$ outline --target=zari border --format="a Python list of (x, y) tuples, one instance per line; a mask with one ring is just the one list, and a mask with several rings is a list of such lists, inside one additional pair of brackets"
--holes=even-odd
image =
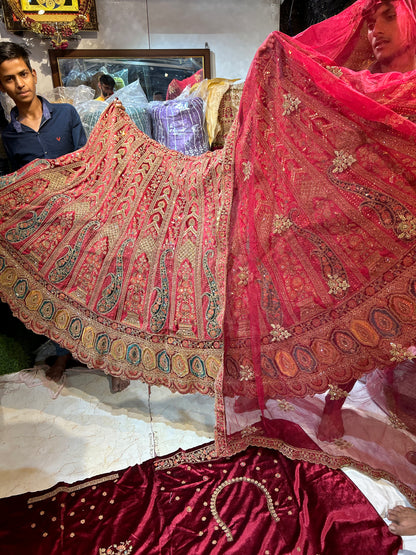
[(367, 464), (361, 463), (350, 457), (344, 456), (334, 456), (322, 451), (321, 452), (308, 449), (294, 447), (281, 440), (259, 436), (254, 434), (245, 439), (235, 438), (229, 438), (225, 439), (225, 433), (222, 437), (216, 434), (216, 443), (218, 456), (228, 456), (235, 453), (243, 451), (250, 446), (262, 447), (276, 450), (291, 460), (301, 460), (309, 463), (320, 464), (332, 469), (342, 469), (342, 467), (348, 467), (353, 468), (367, 475), (371, 478), (377, 480), (384, 479), (391, 483), (414, 505), (416, 505), (416, 493), (413, 489), (401, 482), (391, 474), (389, 472), (373, 468)]
[(60, 486), (49, 492), (43, 495), (36, 497), (29, 498), (27, 501), (28, 504), (31, 504), (49, 499), (60, 493), (70, 493), (82, 490), (83, 489), (101, 484), (109, 481), (113, 481), (119, 479), (119, 474), (113, 472), (113, 474), (86, 482), (73, 486)]

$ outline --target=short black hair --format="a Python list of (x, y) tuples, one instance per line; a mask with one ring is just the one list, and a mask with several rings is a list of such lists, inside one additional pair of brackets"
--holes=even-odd
[(115, 81), (111, 76), (107, 74), (104, 74), (99, 77), (99, 82), (103, 85), (105, 85), (111, 87), (113, 90), (115, 87)]
[(28, 49), (16, 43), (11, 42), (7, 41), (2, 41), (0, 44), (0, 64), (6, 61), (19, 58), (23, 59), (23, 60), (31, 72), (32, 69), (29, 57), (30, 53)]

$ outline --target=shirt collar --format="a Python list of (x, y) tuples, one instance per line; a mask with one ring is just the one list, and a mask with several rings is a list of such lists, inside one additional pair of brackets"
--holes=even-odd
[[(51, 118), (51, 114), (53, 111), (53, 107), (47, 100), (40, 96), (38, 96), (42, 103), (42, 117), (41, 124)], [(22, 127), (21, 122), (17, 119), (18, 115), (18, 110), (16, 106), (12, 108), (10, 115), (11, 117), (11, 122), (16, 132), (21, 133), (22, 131)]]

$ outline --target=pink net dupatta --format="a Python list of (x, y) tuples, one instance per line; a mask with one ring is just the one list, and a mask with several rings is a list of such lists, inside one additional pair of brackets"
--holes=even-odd
[[(219, 456), (236, 452), (251, 444), (272, 447), (291, 457), (336, 467), (350, 464), (375, 476), (389, 478), (415, 502), (416, 474), (411, 454), (416, 451), (414, 420), (409, 414), (412, 370), (395, 368), (412, 356), (411, 345), (415, 345), (416, 297), (416, 217), (415, 200), (416, 166), (414, 73), (377, 74), (340, 67), (338, 60), (353, 55), (363, 28), (360, 18), (365, 2), (359, 2), (322, 28), (344, 29), (345, 45), (341, 58), (321, 41), (313, 48), (317, 27), (294, 40), (274, 32), (259, 49), (246, 81), (238, 116), (223, 150), (193, 158), (170, 151), (141, 134), (124, 114), (111, 106), (102, 116), (85, 148), (54, 161), (38, 161), (2, 179), (0, 201), (0, 295), (26, 325), (66, 346), (77, 358), (113, 374), (166, 386), (183, 393), (198, 391), (216, 395), (216, 445)], [(328, 439), (317, 439), (327, 392), (336, 404)], [(386, 394), (375, 396), (372, 392), (381, 388)]]
[[(415, 344), (416, 292), (416, 188), (416, 173), (414, 72), (371, 75), (368, 71), (356, 72), (343, 68), (294, 39), (275, 33), (266, 40), (253, 61), (240, 104), (235, 160), (234, 198), (229, 245), (227, 300), (225, 324), (226, 352), (222, 389), (224, 396), (218, 402), (218, 446), (225, 452), (253, 444), (275, 447), (290, 457), (339, 466), (351, 464), (375, 477), (390, 478), (415, 502), (416, 469), (412, 455), (416, 450), (414, 418), (409, 416), (409, 407), (415, 404), (412, 371), (398, 371), (395, 366), (413, 356), (409, 347)], [(318, 439), (327, 392), (340, 419), (330, 415), (328, 433)], [(379, 386), (365, 386), (376, 367)], [(383, 389), (386, 395), (375, 397), (373, 391)]]

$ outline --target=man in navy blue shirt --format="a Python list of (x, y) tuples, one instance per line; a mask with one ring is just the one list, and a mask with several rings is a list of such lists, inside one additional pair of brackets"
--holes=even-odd
[[(11, 113), (11, 122), (2, 131), (4, 147), (12, 169), (16, 170), (37, 158), (54, 159), (74, 151), (84, 146), (87, 140), (80, 118), (75, 108), (68, 104), (51, 104), (36, 94), (37, 76), (30, 63), (28, 50), (17, 44), (9, 42), (0, 42), (0, 90), (6, 93), (16, 104)], [(47, 377), (55, 381), (59, 381), (65, 370), (67, 362), (70, 357), (70, 352), (57, 345), (57, 359), (53, 366), (46, 373)], [(122, 391), (130, 381), (112, 377), (112, 391)]]
[(36, 94), (36, 87), (37, 79), (36, 72), (31, 67), (27, 51), (22, 46), (8, 42), (1, 42), (0, 47), (0, 91), (7, 93), (16, 104), (11, 113), (11, 123), (2, 131), (3, 143), (13, 171), (37, 158), (53, 159), (76, 150), (84, 146), (87, 140), (80, 118), (74, 107), (69, 104), (51, 104)]

